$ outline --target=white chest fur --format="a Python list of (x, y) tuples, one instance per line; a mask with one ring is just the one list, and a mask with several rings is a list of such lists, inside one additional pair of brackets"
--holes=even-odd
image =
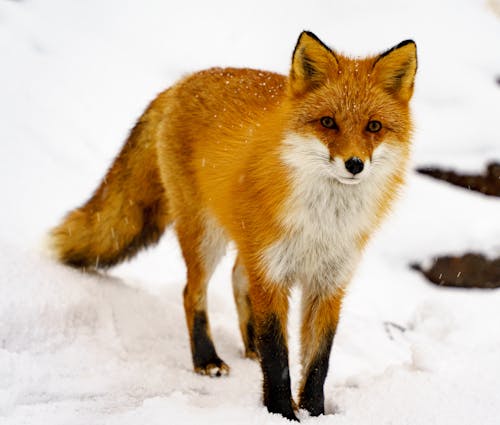
[(382, 160), (380, 170), (374, 170), (358, 185), (346, 185), (339, 182), (329, 173), (329, 152), (323, 144), (316, 140), (293, 135), (287, 138), (283, 145), (282, 155), (284, 163), (289, 167), (292, 184), (292, 193), (287, 202), (281, 222), (284, 231), (282, 237), (265, 250), (262, 257), (262, 263), (269, 279), (277, 283), (290, 284), (298, 281), (316, 291), (328, 291), (347, 284), (360, 257), (359, 237), (375, 225), (377, 204), (380, 200), (389, 174), (389, 163), (384, 166)]

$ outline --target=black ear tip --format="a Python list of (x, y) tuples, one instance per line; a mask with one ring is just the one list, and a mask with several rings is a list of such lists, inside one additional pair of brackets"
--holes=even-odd
[(395, 47), (396, 49), (399, 48), (403, 47), (407, 45), (412, 44), (416, 47), (416, 45), (415, 41), (411, 39), (406, 39), (408, 40), (405, 40), (400, 43)]
[(305, 36), (307, 36), (321, 43), (322, 43), (320, 39), (312, 32), (308, 30), (303, 30), (299, 37), (299, 39), (300, 39)]
[(396, 50), (405, 46), (409, 45), (413, 45), (416, 53), (416, 44), (413, 40), (409, 39), (408, 39), (401, 42), (397, 45), (379, 55), (379, 56), (376, 62), (374, 63), (378, 62), (378, 60), (386, 56), (387, 56)]
[(312, 32), (308, 30), (303, 30), (301, 34), (302, 35), (307, 35), (314, 38), (317, 38), (315, 34)]

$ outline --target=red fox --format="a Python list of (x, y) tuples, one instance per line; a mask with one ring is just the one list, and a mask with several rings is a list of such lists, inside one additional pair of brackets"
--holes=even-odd
[[(324, 413), (324, 384), (344, 293), (367, 241), (389, 209), (404, 180), (409, 155), (412, 127), (409, 107), (417, 67), (416, 44), (408, 39), (382, 54), (355, 60), (332, 50), (310, 32), (304, 31), (295, 46), (289, 76), (249, 69), (215, 68), (192, 74), (160, 94), (144, 112), (97, 190), (83, 206), (74, 210), (51, 233), (51, 243), (57, 257), (66, 264), (83, 268), (107, 268), (133, 256), (140, 249), (157, 242), (168, 225), (174, 226), (187, 268), (187, 283), (184, 290), (184, 304), (195, 372), (217, 377), (229, 373), (229, 367), (217, 354), (211, 335), (207, 311), (207, 284), (229, 241), (233, 241), (238, 253), (231, 278), (246, 356), (259, 360), (263, 375), (263, 401), (269, 412), (278, 413), (289, 419), (297, 420), (295, 412), (299, 407), (316, 416)], [(297, 404), (293, 401), (288, 367), (287, 320), (290, 288), (297, 282), (302, 288), (301, 362), (302, 375)]]

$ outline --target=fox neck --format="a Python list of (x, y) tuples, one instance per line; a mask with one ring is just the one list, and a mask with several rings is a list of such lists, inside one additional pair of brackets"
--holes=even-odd
[(377, 226), (381, 218), (388, 209), (402, 179), (397, 177), (404, 172), (403, 161), (397, 148), (382, 145), (374, 155), (374, 166), (369, 175), (357, 185), (344, 185), (329, 174), (327, 168), (329, 166), (323, 146), (318, 140), (291, 133), (284, 138), (281, 147), (281, 157), (290, 178), (290, 192), (283, 206), (280, 222), (284, 232), (280, 239), (268, 247), (264, 255), (264, 266), (269, 277), (275, 281), (286, 282), (302, 281), (322, 292), (343, 285), (349, 280), (367, 238)]

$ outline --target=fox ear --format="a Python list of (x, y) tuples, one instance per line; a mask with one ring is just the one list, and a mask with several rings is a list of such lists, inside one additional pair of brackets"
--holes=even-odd
[(323, 84), (327, 78), (328, 74), (337, 69), (338, 65), (334, 52), (330, 49), (318, 38), (312, 33), (304, 30), (300, 35), (293, 53), (292, 64), (290, 75), (290, 86), (293, 93), (299, 95), (304, 94), (306, 91), (311, 90)]
[(417, 56), (416, 45), (413, 40), (405, 40), (394, 47), (383, 53), (376, 58), (373, 67), (374, 75), (378, 83), (382, 85), (387, 92), (393, 95), (400, 100), (408, 102), (411, 98), (413, 93), (414, 81), (417, 68)]

